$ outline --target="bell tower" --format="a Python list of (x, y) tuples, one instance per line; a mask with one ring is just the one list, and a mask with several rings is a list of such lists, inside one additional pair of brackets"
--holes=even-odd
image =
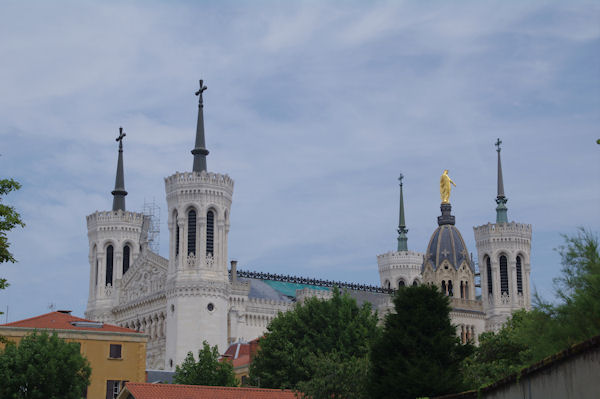
[(508, 222), (507, 209), (506, 204), (508, 200), (504, 193), (503, 179), (500, 152), (502, 143), (499, 138), (495, 144), (497, 148), (497, 172), (496, 223), (474, 227), (474, 231), (481, 277), (481, 288), (483, 305), (486, 316), (486, 330), (497, 331), (510, 316), (513, 311), (524, 308), (529, 310), (531, 306), (530, 280), (530, 261), (532, 229), (530, 224)]
[(167, 334), (165, 364), (166, 370), (174, 370), (176, 365), (182, 363), (188, 351), (197, 352), (205, 339), (211, 346), (217, 345), (220, 352), (227, 349), (227, 330), (228, 300), (230, 288), (227, 265), (228, 261), (227, 241), (234, 182), (229, 176), (207, 171), (206, 157), (209, 152), (205, 147), (203, 108), (203, 93), (207, 88), (200, 79), (200, 89), (195, 93), (199, 98), (195, 146), (192, 152), (194, 158), (192, 172), (176, 173), (164, 179), (168, 208), (168, 223), (170, 239), (169, 263), (166, 287), (167, 305)]
[(127, 193), (124, 182), (123, 157), (123, 140), (126, 135), (121, 127), (117, 139), (119, 143), (118, 158), (115, 187), (112, 192), (113, 198), (113, 206), (111, 211), (97, 211), (87, 217), (90, 271), (89, 292), (87, 307), (85, 314), (88, 319), (112, 323), (116, 323), (112, 311), (113, 307), (117, 305), (119, 297), (121, 279), (146, 245), (148, 224), (142, 213), (127, 211), (125, 205), (125, 197)]

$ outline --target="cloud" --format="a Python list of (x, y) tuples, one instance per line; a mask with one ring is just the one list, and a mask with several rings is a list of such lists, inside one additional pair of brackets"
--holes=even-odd
[(535, 241), (534, 277), (545, 290), (550, 282), (537, 272), (559, 262), (547, 248), (578, 225), (599, 225), (596, 203), (600, 195), (596, 176), (598, 111), (599, 7), (592, 3), (567, 4), (486, 2), (438, 3), (387, 2), (361, 3), (318, 2), (233, 4), (136, 2), (40, 4), (28, 6), (15, 2), (5, 4), (0, 19), (0, 52), (4, 55), (0, 112), (0, 164), (4, 173), (24, 183), (22, 191), (9, 198), (25, 215), (28, 227), (10, 235), (20, 265), (2, 265), (13, 286), (0, 295), (0, 304), (10, 301), (14, 319), (42, 313), (48, 301), (60, 302), (82, 315), (87, 295), (88, 267), (85, 216), (97, 210), (110, 209), (116, 162), (116, 136), (119, 125), (125, 128), (125, 173), (128, 209), (140, 210), (144, 202), (154, 199), (161, 206), (162, 252), (168, 245), (163, 177), (191, 168), (197, 106), (197, 79), (206, 80), (205, 109), (209, 169), (229, 174), (236, 180), (229, 249), (244, 268), (377, 284), (376, 255), (394, 249), (397, 212), (397, 175), (404, 172), (410, 249), (424, 251), (440, 210), (436, 179), (445, 167), (459, 186), (453, 193), (453, 210), (470, 251), (476, 251), (470, 227), (494, 221), (495, 154), (493, 143), (498, 136), (504, 141), (503, 163), (510, 218), (529, 223), (544, 240)]

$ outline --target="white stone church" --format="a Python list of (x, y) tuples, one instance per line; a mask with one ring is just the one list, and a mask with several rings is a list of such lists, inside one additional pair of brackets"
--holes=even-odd
[(340, 286), (360, 303), (369, 301), (381, 316), (393, 309), (391, 298), (394, 290), (405, 285), (435, 284), (451, 299), (451, 318), (462, 340), (476, 340), (479, 334), (488, 330), (497, 330), (515, 309), (530, 308), (530, 263), (531, 225), (508, 221), (498, 141), (498, 174), (497, 221), (474, 228), (481, 285), (481, 297), (476, 296), (476, 266), (455, 223), (449, 203), (442, 204), (437, 228), (433, 233), (425, 254), (408, 250), (404, 217), (402, 183), (400, 179), (400, 212), (397, 250), (377, 256), (381, 287), (238, 270), (234, 260), (228, 268), (228, 237), (234, 182), (227, 174), (207, 172), (203, 114), (203, 81), (198, 91), (199, 107), (192, 171), (174, 174), (164, 179), (168, 209), (169, 249), (168, 259), (152, 251), (148, 244), (149, 216), (126, 210), (123, 163), (123, 132), (119, 137), (118, 163), (112, 210), (95, 212), (87, 217), (90, 271), (89, 292), (86, 317), (143, 331), (149, 336), (147, 351), (147, 369), (172, 370), (183, 361), (188, 351), (196, 352), (205, 340), (224, 352), (230, 343), (250, 340), (262, 336), (269, 322), (280, 312), (284, 312), (311, 296), (330, 297), (332, 286)]

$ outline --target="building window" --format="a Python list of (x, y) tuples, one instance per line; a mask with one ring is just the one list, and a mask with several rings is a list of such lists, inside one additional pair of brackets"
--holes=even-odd
[(517, 255), (516, 262), (516, 271), (517, 285), (517, 289), (518, 293), (522, 294), (523, 293), (522, 272), (522, 264), (521, 257)]
[(448, 283), (448, 295), (452, 297), (453, 295), (453, 285), (451, 280), (449, 280)]
[(115, 380), (107, 380), (107, 382), (106, 399), (116, 399), (122, 389), (127, 381)]
[(464, 284), (462, 280), (460, 283), (460, 298), (464, 298)]
[(447, 295), (446, 284), (445, 280), (442, 280), (441, 286), (442, 292), (445, 295)]
[(403, 280), (399, 280), (398, 285), (399, 288), (405, 287), (405, 282)]
[(109, 245), (106, 250), (106, 275), (105, 284), (108, 285), (112, 285), (113, 279), (113, 262), (114, 250), (112, 245)]
[(468, 286), (468, 282), (465, 282), (464, 288), (464, 292), (465, 296), (464, 294), (465, 299), (469, 299), (469, 293)]
[(192, 209), (188, 213), (188, 255), (192, 254), (196, 255), (196, 211)]
[(492, 296), (493, 290), (492, 279), (491, 262), (490, 258), (486, 256), (486, 274), (487, 280), (488, 294)]
[(110, 344), (109, 358), (112, 359), (121, 359), (122, 344)]
[(177, 212), (174, 213), (175, 225), (175, 255), (176, 257), (179, 255), (180, 237), (180, 229), (177, 220)]
[(129, 245), (125, 245), (123, 249), (123, 265), (122, 263), (123, 270), (123, 275), (128, 271), (130, 264), (130, 257), (131, 249)]
[(412, 285), (415, 286), (419, 285), (418, 284), (418, 281), (416, 280), (414, 280)]
[(499, 260), (500, 260), (500, 270), (501, 290), (501, 294), (505, 294), (503, 293), (509, 294), (509, 290), (508, 279), (507, 260), (506, 256), (502, 255)]
[(207, 224), (206, 247), (206, 254), (209, 255), (213, 255), (214, 253), (214, 213), (211, 209), (207, 213)]

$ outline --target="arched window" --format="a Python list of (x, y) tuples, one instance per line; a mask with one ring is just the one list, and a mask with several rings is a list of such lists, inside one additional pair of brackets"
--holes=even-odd
[(399, 288), (404, 287), (405, 287), (405, 283), (404, 280), (399, 280), (398, 285)]
[(384, 284), (385, 286), (385, 288), (389, 289), (391, 288), (391, 284), (389, 280), (386, 280)]
[(460, 283), (460, 298), (464, 298), (464, 284), (462, 280)]
[(207, 223), (206, 246), (206, 254), (209, 255), (213, 255), (214, 253), (214, 213), (211, 209), (207, 213)]
[(517, 285), (517, 289), (518, 293), (523, 293), (522, 272), (522, 264), (521, 257), (517, 255), (516, 262), (516, 271)]
[(505, 294), (503, 293), (509, 294), (508, 275), (507, 264), (507, 260), (506, 256), (502, 255), (499, 260), (500, 260), (500, 270), (501, 290), (501, 294)]
[(192, 254), (196, 255), (196, 211), (192, 209), (188, 213), (188, 255)]
[(416, 280), (414, 280), (412, 285), (415, 286), (419, 285), (418, 284), (418, 281)]
[(98, 246), (94, 245), (93, 250), (93, 254), (92, 256), (94, 264), (94, 280), (95, 278), (94, 286), (95, 288), (98, 284), (98, 272), (99, 266), (97, 254), (97, 247)]
[(447, 295), (446, 284), (445, 280), (442, 280), (441, 287), (442, 289), (442, 293), (445, 295)]
[(112, 245), (109, 245), (106, 250), (106, 275), (105, 284), (108, 285), (113, 283), (113, 262), (114, 250)]
[(178, 223), (178, 213), (176, 212), (174, 213), (175, 227), (175, 254), (176, 258), (179, 254), (180, 238), (180, 229)]
[(131, 250), (129, 245), (126, 244), (123, 249), (123, 258), (122, 271), (123, 275), (128, 271), (130, 264), (130, 254)]
[(488, 294), (491, 295), (493, 294), (492, 273), (491, 266), (491, 261), (489, 257), (486, 257), (486, 271)]
[(451, 280), (449, 280), (448, 283), (448, 294), (449, 296), (453, 296), (453, 285)]
[(465, 282), (464, 288), (464, 292), (465, 296), (464, 294), (465, 299), (469, 299), (469, 293), (468, 286), (468, 282)]

